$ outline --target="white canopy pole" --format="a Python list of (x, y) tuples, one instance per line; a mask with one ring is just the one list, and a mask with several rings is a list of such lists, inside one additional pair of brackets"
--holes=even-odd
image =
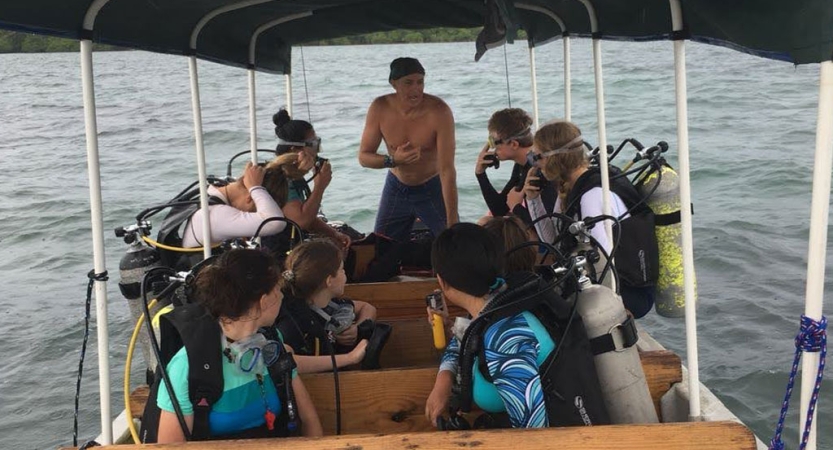
[(308, 17), (312, 15), (311, 11), (291, 15), (270, 21), (258, 27), (251, 36), (249, 46), (249, 85), (250, 125), (250, 137), (252, 157), (252, 162), (257, 164), (257, 143), (256, 120), (255, 76), (256, 47), (259, 36), (267, 30), (280, 24), (301, 18)]
[[(696, 296), (694, 282), (694, 270), (691, 198), (687, 104), (687, 93), (685, 43), (685, 39), (676, 39), (673, 41), (674, 55), (678, 152), (682, 239), (685, 306), (686, 346), (690, 396), (689, 407), (689, 420), (701, 420), (698, 342), (696, 324)], [(670, 0), (673, 31), (678, 32), (683, 30), (682, 10), (679, 0)]]
[[(809, 242), (805, 308), (805, 314), (808, 318), (818, 321), (822, 319), (827, 238), (831, 182), (831, 173), (833, 166), (833, 61), (821, 62), (820, 77), (820, 86), (815, 149)], [(807, 417), (807, 410), (817, 377), (820, 357), (819, 352), (805, 352), (802, 356), (802, 374), (799, 437), (803, 432)], [(813, 420), (806, 450), (816, 450), (816, 431), (818, 420)], [(815, 414), (820, 414), (817, 408)]]
[(562, 39), (563, 41), (564, 81), (564, 110), (565, 120), (571, 121), (571, 79), (570, 56), (570, 38), (565, 29)]
[[(593, 36), (592, 42), (597, 111), (599, 157), (603, 197), (603, 213), (609, 216), (611, 211), (610, 198), (610, 183), (608, 169), (608, 162), (606, 132), (603, 77), (602, 72), (601, 49), (601, 40), (597, 37), (598, 29), (597, 17), (593, 6), (590, 0), (579, 0), (586, 8), (590, 19)], [(605, 229), (609, 242), (613, 242), (612, 224), (609, 219), (604, 222)], [(616, 285), (611, 285), (614, 289)]]
[[(95, 0), (87, 10), (82, 27), (85, 38), (80, 41), (80, 56), (88, 172), (90, 201), (91, 231), (93, 246), (94, 272), (101, 275), (106, 271), (106, 263), (104, 245), (102, 202), (97, 131), (97, 124), (92, 59), (92, 43), (91, 38), (96, 16), (109, 0)], [(101, 445), (109, 445), (113, 443), (112, 432), (110, 393), (109, 342), (107, 296), (107, 282), (103, 280), (94, 280), (94, 287), (96, 306), (96, 320), (100, 407)]]
[[(204, 148), (200, 98), (196, 56), (193, 55), (189, 57), (189, 65), (190, 85), (192, 97), (192, 112), (193, 116), (198, 176), (200, 191), (200, 203), (202, 211), (207, 212), (209, 204), (208, 200), (205, 150)], [(202, 222), (203, 252), (204, 258), (211, 257), (211, 238), (209, 214), (204, 213)]]
[(291, 74), (285, 74), (285, 84), (286, 106), (286, 110), (292, 118), (292, 106), (293, 102), (292, 91), (292, 85)]
[[(208, 205), (207, 180), (205, 164), (205, 152), (203, 138), (203, 132), (197, 68), (196, 51), (199, 35), (205, 26), (216, 17), (224, 13), (268, 2), (273, 0), (245, 0), (214, 9), (202, 17), (195, 26), (190, 35), (190, 45), (189, 70), (192, 99), (192, 108), (195, 136), (198, 176), (200, 191), (200, 206), (203, 211), (208, 211)], [(203, 240), (203, 253), (205, 258), (211, 257), (211, 246), (210, 219), (209, 214), (203, 214), (202, 232)], [(250, 104), (251, 98), (254, 94), (253, 78), (250, 74)], [(254, 148), (252, 152), (256, 154), (256, 133), (253, 142)]]
[[(97, 274), (107, 271), (105, 257), (99, 160), (92, 62), (92, 40), (80, 40), (82, 80), (89, 184), (94, 262), (94, 269)], [(101, 424), (102, 445), (112, 444), (112, 427), (110, 415), (110, 385), (108, 319), (107, 306), (107, 281), (95, 281), (96, 314), (98, 349), (99, 385)]]
[(530, 68), (531, 82), (531, 89), (533, 112), (533, 120), (534, 128), (537, 130), (539, 126), (539, 111), (538, 100), (537, 83), (535, 59), (535, 48), (531, 44), (529, 47)]
[(258, 162), (257, 147), (258, 149), (257, 140), (257, 129), (256, 106), (256, 76), (254, 67), (249, 67), (248, 72), (249, 108), (250, 132), (250, 142), (251, 160), (254, 165)]
[[(513, 5), (517, 8), (542, 13), (555, 21), (562, 31), (562, 36), (564, 43), (565, 100), (565, 120), (570, 121), (571, 100), (570, 93), (570, 46), (567, 28), (563, 20), (556, 14), (553, 11), (537, 5), (517, 2)], [(535, 73), (534, 58), (534, 49), (530, 45), (530, 54), (533, 89), (533, 94), (534, 120), (536, 129), (538, 128), (539, 120), (538, 115), (537, 92), (537, 85)]]

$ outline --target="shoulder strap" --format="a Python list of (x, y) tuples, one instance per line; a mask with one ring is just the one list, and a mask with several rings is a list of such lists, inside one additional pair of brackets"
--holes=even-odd
[[(171, 344), (176, 345), (177, 339), (185, 346), (188, 355), (189, 369), (188, 379), (189, 385), (189, 395), (194, 411), (194, 422), (192, 432), (192, 440), (205, 440), (210, 438), (209, 414), (212, 406), (222, 395), (224, 386), (221, 355), (218, 348), (222, 334), (218, 322), (211, 317), (203, 307), (197, 304), (188, 304), (174, 309), (171, 313), (161, 316), (160, 323), (168, 322), (168, 330), (176, 332), (177, 337), (162, 335), (162, 341), (169, 340), (168, 349)], [(167, 363), (173, 355), (168, 355)]]
[[(280, 355), (275, 363), (268, 367), (268, 371), (281, 403), (281, 411), (277, 418), (273, 433), (277, 436), (295, 436), (300, 435), (301, 423), (292, 386), (292, 372), (296, 367), (296, 363), (290, 354), (280, 345)], [(261, 331), (267, 339), (281, 343), (277, 330), (272, 326), (261, 329)]]

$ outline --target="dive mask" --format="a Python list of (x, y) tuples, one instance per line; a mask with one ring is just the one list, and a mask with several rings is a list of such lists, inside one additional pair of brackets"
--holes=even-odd
[(312, 138), (314, 139), (303, 141), (286, 141), (282, 139), (278, 139), (278, 145), (287, 145), (301, 147), (307, 147), (311, 149), (316, 153), (320, 152), (322, 138), (318, 137)]
[(224, 335), (222, 339), (224, 347), (223, 354), (229, 361), (237, 366), (245, 373), (249, 373), (255, 370), (270, 366), (278, 360), (281, 352), (281, 346), (280, 342), (269, 340), (261, 333), (256, 333), (240, 341), (228, 342)]

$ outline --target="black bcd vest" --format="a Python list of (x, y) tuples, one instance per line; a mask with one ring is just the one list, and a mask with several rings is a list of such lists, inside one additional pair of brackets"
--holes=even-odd
[[(659, 276), (659, 250), (656, 239), (654, 212), (647, 206), (644, 199), (626, 176), (619, 176), (622, 170), (612, 165), (610, 171), (610, 190), (622, 199), (631, 216), (613, 225), (613, 240), (618, 242), (613, 256), (622, 285), (636, 288), (654, 286)], [(577, 179), (567, 198), (565, 212), (567, 216), (581, 218), (581, 197), (590, 190), (601, 186), (601, 174), (598, 167), (591, 167)], [(567, 252), (572, 251), (571, 245), (575, 245), (575, 240), (567, 240)], [(560, 233), (566, 233), (568, 224), (564, 224)], [(602, 226), (602, 221), (595, 225)]]
[[(222, 353), (219, 348), (222, 333), (217, 320), (213, 318), (199, 304), (185, 304), (160, 317), (159, 323), (161, 339), (160, 348), (161, 361), (156, 374), (156, 381), (152, 384), (142, 418), (140, 437), (143, 443), (156, 443), (161, 410), (156, 401), (158, 389), (162, 388), (161, 368), (166, 366), (183, 345), (186, 349), (189, 365), (188, 379), (190, 400), (194, 410), (194, 417), (191, 440), (240, 439), (270, 437), (284, 437), (300, 434), (300, 418), (290, 416), (288, 405), (295, 402), (291, 384), (291, 374), (295, 366), (294, 359), (280, 346), (281, 354), (277, 362), (267, 368), (281, 403), (281, 410), (276, 419), (273, 430), (268, 430), (265, 425), (229, 435), (211, 436), (209, 424), (209, 415), (212, 405), (223, 395), (224, 385), (222, 370)], [(277, 333), (272, 326), (261, 329), (267, 339), (279, 341)], [(297, 406), (293, 407), (292, 416), (297, 416)]]
[[(473, 370), (479, 370), (486, 380), (492, 380), (485, 362), (484, 335), (489, 326), (504, 318), (528, 311), (536, 316), (556, 343), (556, 347), (539, 368), (549, 426), (603, 425), (611, 423), (605, 406), (595, 366), (594, 357), (582, 319), (573, 306), (552, 290), (552, 286), (533, 273), (519, 272), (507, 276), (508, 289), (496, 297), (469, 326), (461, 343), (459, 399), (460, 409), (464, 412), (470, 412), (473, 399)], [(508, 416), (491, 414), (488, 420), (477, 420), (486, 427), (509, 427)], [(479, 367), (474, 367), (474, 357), (479, 356)]]

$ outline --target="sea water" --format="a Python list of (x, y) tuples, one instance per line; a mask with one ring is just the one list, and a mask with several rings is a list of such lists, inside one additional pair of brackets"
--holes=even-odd
[[(818, 85), (818, 65), (797, 67), (720, 48), (690, 43), (688, 47), (688, 82), (695, 255), (699, 294), (698, 322), (701, 380), (762, 439), (769, 441), (777, 420), (793, 356), (793, 341), (803, 309)], [(83, 332), (86, 274), (92, 267), (89, 201), (79, 60), (78, 54), (0, 54), (0, 160), (4, 190), (0, 207), (0, 359), (0, 448), (44, 448), (71, 443), (74, 391)], [(357, 153), (367, 106), (377, 96), (392, 92), (387, 82), (389, 61), (398, 56), (419, 57), (426, 69), (426, 91), (447, 101), (456, 120), (456, 162), (461, 220), (476, 221), (486, 210), (473, 173), (475, 158), (487, 138), (486, 122), (493, 111), (510, 106), (532, 110), (528, 53), (524, 42), (490, 51), (476, 64), (474, 43), (312, 47), (293, 51), (294, 117), (311, 121), (323, 140), (323, 155), (331, 160), (335, 176), (324, 197), (323, 209), (329, 218), (343, 220), (365, 232), (372, 228), (385, 173), (359, 166)], [(119, 260), (126, 246), (111, 230), (132, 223), (137, 212), (172, 196), (197, 177), (187, 63), (186, 58), (140, 52), (95, 53), (94, 62), (107, 269), (113, 416), (123, 409), (122, 386), (126, 349), (132, 326), (126, 305), (117, 288)], [(607, 140), (614, 145), (631, 136), (646, 145), (668, 141), (670, 162), (676, 166), (677, 145), (672, 43), (603, 43)], [(230, 155), (250, 148), (246, 71), (200, 61), (200, 83), (208, 173), (224, 176)], [(596, 105), (590, 40), (578, 39), (572, 45), (572, 118), (589, 142), (598, 143)], [(564, 116), (562, 49), (559, 42), (536, 49), (541, 123)], [(283, 76), (257, 75), (258, 147), (269, 149), (276, 144), (270, 116), (285, 102)], [(79, 420), (81, 440), (99, 433), (97, 351), (94, 328), (85, 360)], [(686, 359), (684, 321), (651, 314), (639, 322), (663, 344)], [(833, 391), (828, 380), (818, 407), (819, 448), (833, 449)], [(798, 437), (798, 392), (796, 388), (785, 435), (787, 445), (794, 448)], [(488, 173), (499, 188), (509, 176), (509, 167)], [(142, 377), (140, 356), (133, 370), (134, 386)], [(824, 310), (830, 317), (833, 304), (828, 298)]]

